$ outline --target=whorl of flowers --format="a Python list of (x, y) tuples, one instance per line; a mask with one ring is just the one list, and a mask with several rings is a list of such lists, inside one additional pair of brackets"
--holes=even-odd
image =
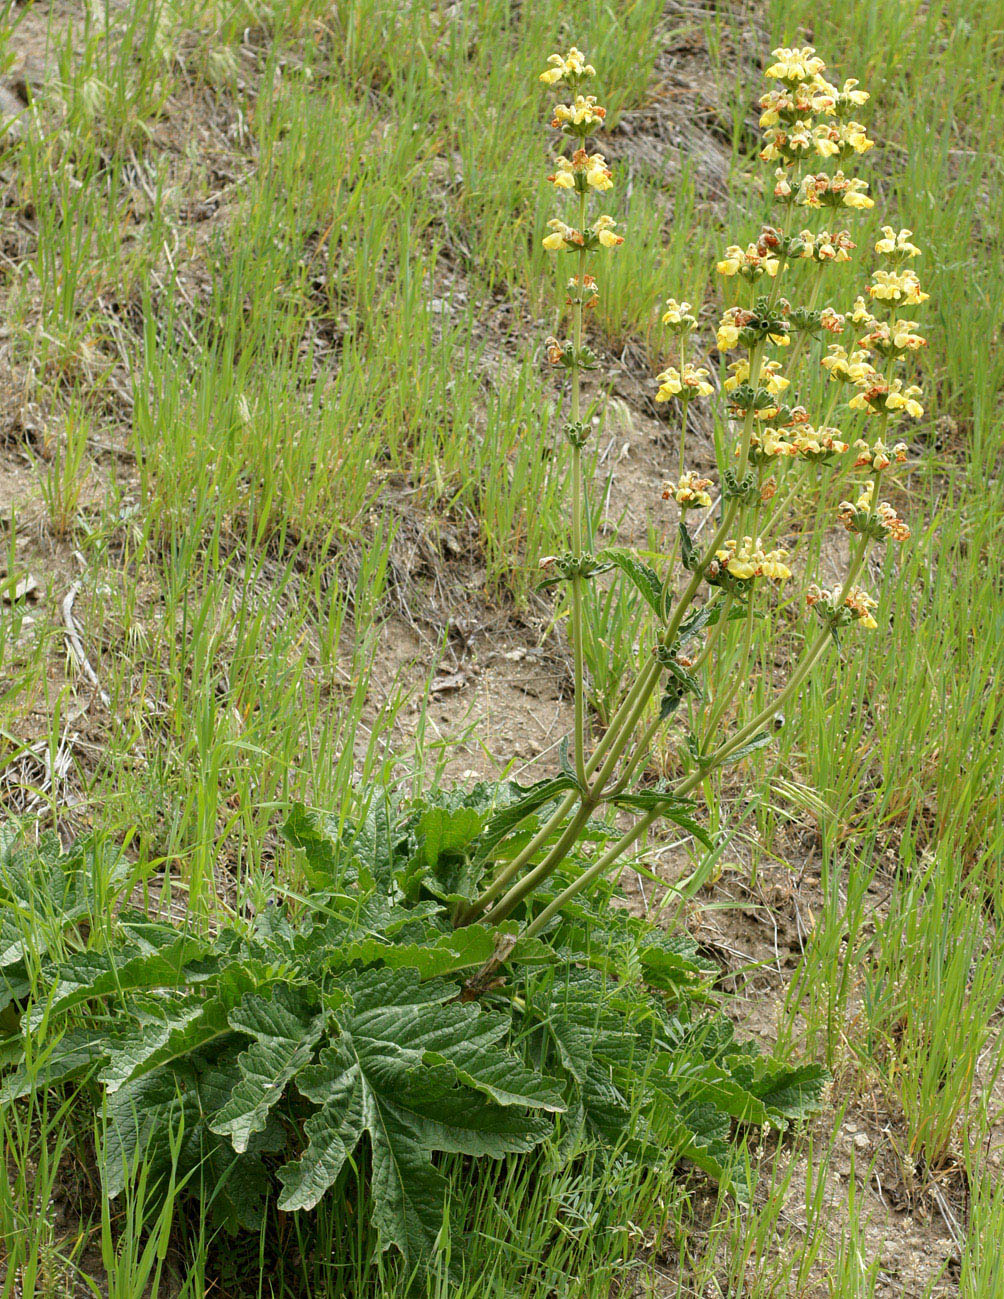
[(813, 583), (806, 592), (806, 605), (813, 608), (835, 627), (856, 623), (867, 629), (873, 630), (878, 627), (872, 612), (878, 603), (858, 586), (851, 586), (843, 595), (839, 585), (825, 591)]
[(681, 475), (678, 483), (668, 482), (663, 491), (663, 499), (674, 499), (682, 510), (701, 508), (708, 508), (713, 504), (707, 489), (712, 486), (712, 480), (689, 470)]

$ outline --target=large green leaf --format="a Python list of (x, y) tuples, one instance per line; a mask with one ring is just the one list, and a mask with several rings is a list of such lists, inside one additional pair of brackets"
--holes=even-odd
[(36, 1028), (45, 1018), (58, 1012), (63, 1014), (82, 1003), (95, 998), (161, 987), (173, 988), (185, 985), (185, 964), (206, 955), (208, 949), (200, 940), (179, 934), (168, 948), (138, 951), (133, 946), (114, 953), (94, 950), (77, 953), (58, 967), (53, 985), (45, 1001), (34, 1004), (27, 1016), (29, 1030)]
[(23, 1039), (10, 1039), (11, 1047), (16, 1046), (17, 1066), (4, 1077), (0, 1085), (0, 1106), (59, 1083), (77, 1079), (106, 1058), (110, 1045), (107, 1025), (96, 1026), (76, 1026), (66, 1029), (53, 1042), (32, 1042), (30, 1063), (26, 1060)]
[(235, 962), (225, 968), (212, 983), (211, 989), (165, 998), (158, 1006), (147, 1002), (137, 1011), (134, 1023), (109, 1053), (109, 1059), (98, 1077), (109, 1093), (114, 1093), (124, 1084), (168, 1064), (185, 1059), (235, 1034), (228, 1015), (247, 993), (263, 987), (275, 977), (273, 972), (259, 962)]
[(774, 1117), (779, 1116), (793, 1121), (803, 1119), (818, 1110), (823, 1092), (832, 1075), (822, 1066), (815, 1063), (789, 1068), (769, 1067), (764, 1076), (750, 1087)]
[(323, 1028), (323, 1014), (312, 1013), (304, 995), (281, 986), (267, 999), (257, 994), (249, 994), (229, 1014), (230, 1028), (254, 1038), (253, 1042), (238, 1058), (240, 1077), (225, 1105), (211, 1118), (210, 1129), (219, 1135), (228, 1136), (239, 1154), (246, 1150), (251, 1135), (264, 1129), (270, 1110), (282, 1099), (286, 1086), (311, 1059)]
[(533, 1148), (551, 1130), (549, 1121), (526, 1110), (561, 1109), (561, 1099), (549, 1084), (496, 1044), (509, 1028), (508, 1019), (456, 1000), (456, 987), (440, 981), (421, 983), (416, 971), (368, 971), (345, 982), (351, 999), (336, 1013), (339, 1036), (296, 1080), (301, 1092), (320, 1107), (304, 1126), (309, 1143), (301, 1158), (279, 1170), (284, 1189), (279, 1202), (281, 1209), (312, 1208), (334, 1180), (364, 1134), (369, 1138), (372, 1166), (373, 1219), (385, 1247), (395, 1246), (413, 1261), (428, 1255), (441, 1226), (446, 1183), (430, 1163), (434, 1150), (492, 1157)]

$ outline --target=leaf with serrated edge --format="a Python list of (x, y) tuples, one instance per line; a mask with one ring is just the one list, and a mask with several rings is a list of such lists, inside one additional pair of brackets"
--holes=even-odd
[(767, 746), (772, 739), (770, 731), (764, 731), (726, 756), (718, 766), (733, 765), (755, 752)]
[(234, 1033), (227, 1016), (246, 993), (262, 988), (274, 977), (266, 967), (257, 962), (235, 962), (214, 979), (210, 995), (178, 997), (167, 1004), (162, 1015), (156, 1018), (149, 1014), (116, 1045), (98, 1078), (112, 1094), (126, 1083), (171, 1062), (182, 1059)]
[(658, 616), (663, 617), (663, 583), (653, 569), (641, 560), (632, 552), (618, 548), (609, 548), (599, 552), (597, 558), (614, 564), (626, 575)]
[(219, 1135), (228, 1136), (238, 1154), (244, 1151), (252, 1134), (263, 1129), (271, 1108), (281, 1099), (286, 1086), (301, 1068), (309, 1063), (323, 1027), (323, 1015), (310, 1015), (304, 1007), (302, 998), (284, 988), (278, 988), (268, 1000), (254, 993), (247, 996), (229, 1014), (230, 1027), (255, 1039), (238, 1058), (241, 1076), (226, 1104), (210, 1121), (210, 1129)]
[[(523, 1112), (523, 1106), (541, 1109), (557, 1099), (545, 1079), (538, 1079), (534, 1096), (531, 1073), (511, 1057), (521, 1103), (499, 1106), (488, 1095), (492, 1089), (503, 1091), (498, 1069), (506, 1054), (495, 1045), (507, 1025), (504, 1017), (485, 1014), (474, 1004), (456, 1002), (456, 986), (440, 981), (420, 982), (416, 971), (373, 970), (345, 979), (352, 1000), (334, 1012), (341, 1034), (331, 1048), (322, 1051), (318, 1064), (301, 1070), (296, 1083), (305, 1096), (322, 1107), (305, 1125), (309, 1143), (301, 1158), (279, 1170), (284, 1187), (279, 1208), (312, 1208), (334, 1179), (364, 1131), (369, 1137), (373, 1175), (373, 1218), (384, 1248), (395, 1246), (412, 1262), (430, 1254), (441, 1224), (446, 1181), (429, 1163), (434, 1151), (496, 1157), (533, 1148), (550, 1130), (550, 1121)], [(485, 1043), (477, 1059), (465, 1047), (474, 1039)], [(461, 1073), (469, 1075), (480, 1091), (462, 1083)]]
[(158, 987), (178, 987), (184, 983), (184, 964), (206, 953), (205, 944), (185, 936), (180, 936), (174, 944), (161, 950), (128, 956), (121, 963), (107, 953), (92, 951), (77, 953), (58, 968), (55, 985), (45, 1002), (33, 1005), (28, 1015), (28, 1028), (34, 1029), (56, 1011), (63, 1013), (77, 1005), (96, 997)]

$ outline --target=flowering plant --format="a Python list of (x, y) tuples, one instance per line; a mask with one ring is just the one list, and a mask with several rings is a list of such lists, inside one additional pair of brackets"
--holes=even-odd
[[(526, 937), (543, 932), (575, 896), (610, 869), (657, 818), (669, 818), (703, 838), (691, 798), (712, 773), (768, 744), (772, 725), (845, 629), (875, 630), (877, 601), (859, 585), (871, 545), (907, 540), (910, 532), (882, 491), (885, 472), (908, 457), (905, 442), (886, 445), (892, 422), (923, 416), (920, 389), (899, 372), (926, 343), (915, 320), (901, 316), (927, 299), (911, 264), (921, 253), (908, 231), (885, 226), (873, 249), (880, 261), (863, 293), (847, 307), (826, 301), (829, 267), (851, 261), (857, 244), (845, 222), (874, 207), (865, 181), (844, 171), (874, 145), (858, 118), (870, 97), (853, 79), (831, 84), (823, 60), (809, 47), (775, 49), (760, 103), (764, 142), (760, 157), (774, 172), (766, 187), (781, 213), (751, 241), (729, 245), (716, 263), (728, 300), (714, 330), (714, 353), (702, 353), (699, 324), (705, 309), (670, 297), (661, 317), (675, 354), (656, 378), (655, 402), (675, 404), (679, 427), (677, 473), (662, 494), (678, 508), (674, 541), (654, 563), (620, 547), (591, 552), (584, 537), (584, 455), (591, 422), (584, 416), (583, 373), (599, 364), (584, 337), (585, 314), (602, 293), (602, 276), (590, 259), (610, 255), (624, 241), (612, 216), (590, 212), (591, 201), (615, 185), (614, 171), (590, 140), (604, 125), (605, 109), (584, 89), (596, 71), (577, 48), (551, 58), (540, 79), (568, 95), (554, 110), (552, 126), (573, 142), (571, 156), (561, 152), (547, 181), (573, 205), (570, 215), (550, 221), (544, 249), (574, 259), (568, 284), (569, 337), (547, 339), (547, 359), (567, 371), (569, 393), (564, 435), (570, 448), (570, 550), (544, 560), (546, 584), (567, 582), (574, 670), (574, 728), (563, 775), (553, 783), (551, 811), (537, 793), (526, 808), (537, 827), (458, 918), (459, 925), (523, 915)], [(771, 607), (799, 567), (785, 538), (788, 509), (811, 494), (835, 497), (831, 520), (852, 534), (844, 581), (824, 591), (803, 572), (807, 644), (766, 705), (744, 718), (741, 691), (750, 682), (759, 628), (769, 628)], [(658, 624), (650, 650), (605, 732), (590, 746), (586, 719), (583, 614), (587, 583), (609, 568), (619, 568), (639, 589)], [(598, 809), (611, 805), (635, 812), (634, 824), (540, 908), (533, 898), (560, 866)], [(716, 478), (687, 466), (687, 406), (696, 401), (717, 401)], [(638, 786), (658, 731), (673, 726), (681, 775), (673, 784)], [(800, 400), (815, 371), (828, 394), (815, 412)], [(714, 355), (728, 359), (718, 384), (712, 376)]]
[[(679, 470), (662, 495), (679, 509), (674, 540), (654, 566), (628, 549), (591, 550), (586, 540), (584, 453), (591, 427), (581, 377), (600, 363), (585, 341), (585, 314), (603, 291), (588, 259), (613, 255), (623, 239), (612, 216), (588, 208), (615, 183), (612, 167), (588, 145), (606, 111), (584, 88), (595, 72), (578, 50), (552, 56), (541, 80), (570, 91), (552, 123), (571, 144), (547, 179), (574, 204), (569, 220), (552, 219), (544, 247), (574, 260), (567, 283), (570, 335), (546, 340), (546, 358), (567, 375), (571, 548), (547, 561), (547, 581), (568, 583), (574, 665), (574, 729), (559, 775), (525, 787), (507, 779), (400, 803), (377, 793), (357, 821), (293, 806), (281, 833), (302, 858), (305, 889), (214, 935), (132, 911), (133, 871), (98, 835), (65, 851), (56, 835), (22, 844), (0, 833), (0, 914), (14, 916), (0, 953), (0, 1105), (71, 1083), (70, 1103), (87, 1107), (104, 1194), (119, 1196), (138, 1167), (155, 1183), (185, 1189), (221, 1229), (264, 1237), (276, 1214), (311, 1211), (324, 1198), (343, 1224), (334, 1240), (374, 1233), (414, 1277), (449, 1237), (447, 1156), (462, 1158), (465, 1179), (486, 1161), (527, 1154), (548, 1141), (541, 1173), (596, 1142), (615, 1159), (668, 1170), (684, 1157), (743, 1194), (748, 1161), (736, 1157), (737, 1127), (781, 1129), (816, 1106), (827, 1074), (815, 1065), (786, 1066), (735, 1040), (730, 1021), (691, 1013), (711, 971), (687, 935), (672, 935), (613, 904), (612, 867), (659, 817), (673, 822), (711, 848), (692, 796), (715, 771), (766, 745), (773, 720), (844, 631), (877, 628), (876, 601), (857, 585), (869, 548), (910, 535), (881, 488), (886, 474), (909, 454), (904, 442), (887, 446), (889, 423), (923, 414), (907, 368), (925, 340), (900, 313), (923, 303), (910, 232), (884, 228), (875, 250), (885, 262), (848, 312), (818, 303), (831, 263), (847, 262), (855, 245), (846, 229), (813, 229), (816, 210), (870, 207), (863, 180), (811, 168), (846, 162), (872, 145), (855, 115), (868, 99), (853, 81), (830, 85), (821, 59), (810, 48), (776, 51), (762, 117), (782, 217), (751, 242), (729, 246), (717, 266), (732, 296), (714, 331), (722, 376), (700, 349), (702, 309), (670, 298), (662, 315), (675, 355), (658, 377), (655, 398), (678, 411)], [(797, 575), (783, 532), (786, 507), (812, 489), (839, 495), (832, 518), (852, 539), (845, 580), (825, 590), (808, 581), (804, 604), (814, 632), (784, 685), (751, 717), (732, 723), (774, 595)], [(582, 611), (590, 580), (616, 567), (639, 589), (657, 624), (651, 648), (605, 732), (588, 744)], [(687, 465), (687, 406), (712, 399), (722, 408), (714, 477)], [(674, 783), (639, 784), (656, 733), (676, 725), (681, 773)], [(815, 368), (831, 395), (815, 417), (794, 397)], [(622, 834), (595, 815), (616, 808), (634, 817)]]

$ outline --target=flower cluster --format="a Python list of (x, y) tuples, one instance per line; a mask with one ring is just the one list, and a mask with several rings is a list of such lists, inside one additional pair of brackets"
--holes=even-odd
[(850, 261), (850, 252), (857, 246), (851, 239), (848, 231), (844, 230), (832, 233), (826, 230), (815, 233), (807, 229), (800, 232), (801, 251), (800, 256), (804, 259), (814, 260), (821, 263), (834, 262), (838, 263)]
[(806, 83), (815, 86), (820, 75), (826, 66), (824, 60), (818, 56), (812, 46), (790, 48), (782, 47), (772, 51), (773, 64), (769, 65), (764, 74), (768, 78), (782, 81), (790, 90), (796, 91), (804, 87)]
[(859, 178), (846, 177), (841, 169), (831, 176), (822, 172), (803, 176), (795, 201), (802, 206), (813, 209), (846, 207), (851, 209), (866, 210), (874, 206), (874, 200), (865, 194), (868, 187), (867, 182)]
[(670, 366), (656, 377), (660, 386), (654, 399), (658, 402), (665, 402), (676, 396), (681, 396), (687, 400), (710, 395), (714, 392), (714, 386), (709, 382), (710, 376), (707, 368), (684, 364), (682, 371)]
[(583, 53), (573, 46), (565, 56), (555, 53), (547, 59), (549, 66), (538, 78), (547, 84), (554, 84), (563, 80), (575, 85), (582, 79), (595, 75), (595, 68), (586, 62)]
[(554, 218), (548, 221), (548, 229), (552, 232), (542, 240), (543, 247), (549, 251), (556, 252), (581, 250), (585, 252), (592, 251), (595, 247), (614, 248), (624, 242), (623, 237), (614, 233), (616, 221), (608, 215), (598, 217), (586, 230), (577, 230), (558, 218)]
[(855, 384), (869, 376), (871, 372), (867, 351), (856, 350), (849, 353), (841, 344), (831, 343), (828, 349), (827, 355), (822, 358), (821, 364), (827, 371), (831, 380)]
[(834, 628), (856, 622), (867, 629), (874, 630), (878, 626), (872, 612), (878, 603), (858, 586), (851, 586), (843, 596), (839, 585), (827, 591), (812, 583), (806, 592), (806, 605), (814, 609)]
[(882, 501), (875, 503), (875, 482), (871, 479), (865, 486), (856, 502), (841, 501), (837, 510), (837, 517), (848, 531), (880, 540), (891, 538), (897, 541), (907, 540), (911, 532), (890, 503)]
[(927, 340), (915, 331), (919, 328), (919, 321), (901, 319), (889, 322), (871, 321), (869, 332), (859, 340), (859, 346), (867, 352), (875, 352), (888, 359), (897, 359), (910, 352), (915, 352), (926, 346)]
[(712, 480), (701, 476), (691, 470), (681, 475), (678, 484), (669, 481), (663, 491), (663, 499), (674, 499), (681, 509), (709, 508), (713, 502), (707, 490), (712, 484)]
[(902, 411), (908, 416), (918, 419), (924, 415), (924, 408), (917, 399), (923, 392), (918, 385), (905, 386), (901, 378), (886, 380), (879, 372), (869, 365), (863, 375), (854, 381), (859, 390), (848, 402), (849, 408), (879, 415)]
[(889, 466), (894, 459), (897, 463), (905, 463), (909, 447), (903, 442), (896, 443), (891, 452), (880, 438), (870, 445), (865, 439), (857, 439), (854, 444), (856, 456), (853, 468), (867, 467), (874, 472), (880, 472)]
[[(755, 542), (751, 536), (744, 536), (739, 543), (734, 539), (727, 539), (723, 548), (716, 551), (714, 564), (709, 568), (708, 577), (713, 583), (723, 570), (734, 578), (745, 582), (760, 576), (779, 582), (787, 581), (792, 575), (790, 568), (784, 563), (789, 553), (781, 548), (764, 551), (762, 542), (758, 537)], [(711, 571), (717, 564), (717, 572)]]
[(779, 311), (771, 311), (766, 300), (758, 300), (752, 310), (739, 307), (731, 307), (724, 312), (716, 332), (716, 345), (719, 351), (728, 352), (739, 346), (751, 347), (757, 343), (767, 340), (777, 346), (786, 346), (790, 341), (790, 324)]
[(917, 305), (927, 300), (929, 295), (921, 290), (920, 282), (916, 274), (910, 270), (898, 271), (880, 270), (874, 271), (868, 291), (873, 300), (886, 304), (903, 305)]
[(921, 250), (910, 241), (913, 231), (903, 227), (898, 233), (890, 226), (881, 227), (883, 237), (875, 244), (875, 251), (888, 258), (893, 265), (897, 265), (921, 254)]
[(598, 104), (595, 96), (590, 95), (584, 96), (580, 94), (575, 96), (573, 103), (569, 105), (559, 104), (555, 106), (552, 126), (556, 129), (560, 129), (566, 134), (576, 136), (583, 139), (594, 133), (595, 129), (602, 125), (606, 115), (606, 109)]
[(668, 298), (665, 303), (665, 310), (661, 318), (662, 324), (668, 327), (670, 332), (682, 336), (687, 335), (697, 327), (697, 319), (691, 312), (691, 303), (684, 301), (679, 302), (673, 298)]
[[(616, 248), (625, 241), (616, 230), (617, 221), (606, 213), (590, 219), (590, 199), (613, 188), (613, 175), (602, 153), (589, 151), (588, 138), (605, 119), (606, 109), (597, 103), (596, 96), (578, 93), (581, 82), (596, 73), (581, 51), (573, 46), (566, 55), (552, 54), (540, 80), (551, 86), (563, 81), (575, 95), (571, 104), (557, 104), (551, 125), (577, 140), (570, 156), (560, 153), (547, 180), (558, 192), (573, 196), (576, 212), (571, 222), (561, 217), (550, 218), (542, 244), (547, 252), (575, 254), (575, 273), (568, 278), (566, 304), (571, 310), (571, 338), (548, 337), (544, 346), (549, 363), (566, 368), (571, 380), (570, 418), (563, 428), (577, 463), (590, 426), (581, 418), (581, 380), (583, 372), (598, 367), (598, 359), (584, 338), (584, 313), (599, 303), (598, 279), (586, 270), (586, 255)], [(576, 551), (580, 549), (581, 529), (576, 526)]]
[(846, 452), (849, 445), (841, 439), (841, 431), (837, 428), (826, 426), (815, 428), (811, 425), (806, 425), (791, 437), (790, 444), (794, 454), (814, 463), (825, 463)]
[(717, 272), (728, 277), (739, 275), (748, 280), (753, 281), (766, 273), (771, 278), (776, 276), (780, 267), (779, 259), (768, 251), (761, 243), (751, 244), (744, 250), (737, 245), (732, 245), (727, 248), (725, 257), (716, 264)]
[(557, 188), (573, 189), (583, 193), (589, 188), (605, 192), (613, 187), (612, 174), (602, 154), (589, 154), (583, 147), (575, 150), (571, 159), (561, 155), (557, 160), (555, 172), (546, 179)]
[[(770, 523), (780, 485), (784, 501), (799, 498), (808, 469), (830, 464), (867, 470), (871, 478), (854, 502), (840, 501), (837, 519), (860, 537), (845, 585), (827, 593), (814, 588), (810, 599), (834, 626), (854, 621), (874, 627), (874, 602), (854, 585), (869, 540), (904, 540), (910, 532), (891, 505), (877, 498), (881, 471), (906, 457), (905, 443), (888, 448), (883, 439), (888, 418), (896, 413), (921, 417), (920, 389), (892, 373), (895, 363), (926, 346), (916, 320), (896, 318), (899, 309), (923, 302), (926, 297), (910, 264), (920, 253), (909, 230), (884, 226), (874, 249), (883, 262), (850, 310), (816, 303), (828, 265), (850, 263), (857, 244), (846, 224), (851, 213), (875, 206), (866, 182), (843, 168), (875, 146), (860, 118), (869, 97), (853, 78), (834, 85), (825, 76), (825, 64), (810, 46), (777, 49), (767, 75), (774, 84), (759, 100), (764, 141), (759, 157), (774, 166), (774, 195), (789, 209), (778, 225), (764, 225), (755, 242), (730, 244), (716, 262), (717, 273), (735, 282), (733, 303), (721, 314), (714, 337), (719, 353), (731, 354), (722, 383), (732, 443), (718, 455), (723, 519), (704, 576), (742, 599), (751, 598), (747, 584), (757, 575), (782, 581), (791, 574), (783, 550), (767, 550), (755, 534), (765, 505)], [(792, 399), (801, 361), (814, 353), (831, 380), (848, 386), (849, 409), (881, 416), (877, 437), (853, 443), (831, 417), (839, 392), (817, 420)], [(681, 339), (679, 364), (660, 373), (657, 400), (698, 393), (700, 380), (712, 388), (703, 367), (685, 365), (684, 340), (698, 326), (688, 304), (669, 300), (664, 321)], [(670, 484), (666, 494), (686, 510), (703, 504), (709, 483), (683, 474), (682, 433), (680, 485)], [(794, 306), (780, 290), (789, 278), (795, 284), (799, 265), (811, 284), (811, 295)], [(812, 212), (840, 208), (840, 218), (812, 221)]]
[[(773, 359), (763, 363), (760, 368), (758, 382), (770, 395), (778, 395), (790, 386), (790, 380), (783, 375), (781, 362)], [(729, 363), (730, 376), (724, 380), (724, 388), (726, 392), (732, 393), (748, 381), (751, 373), (749, 359), (743, 359)]]

